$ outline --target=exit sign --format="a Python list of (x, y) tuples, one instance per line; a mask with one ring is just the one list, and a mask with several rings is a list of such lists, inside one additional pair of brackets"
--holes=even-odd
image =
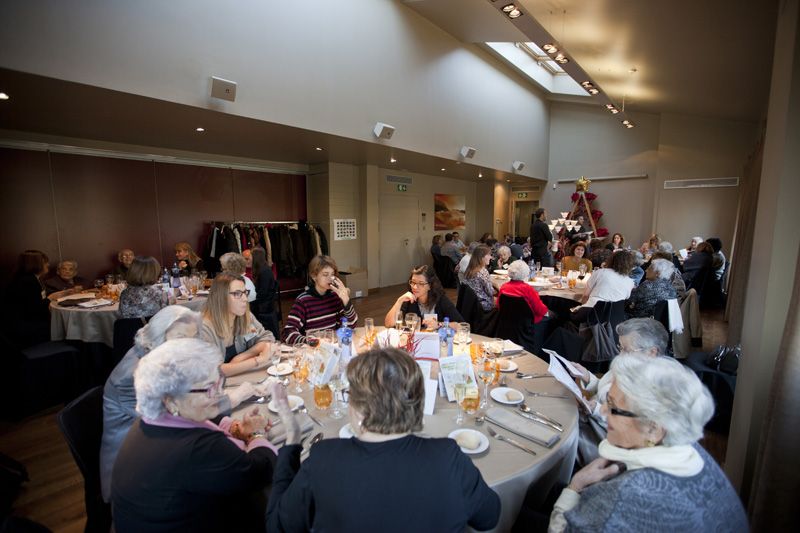
[(400, 192), (407, 192), (407, 185), (405, 184), (398, 184), (397, 186), (397, 190)]
[(517, 193), (517, 198), (519, 199), (526, 198), (528, 197), (528, 193), (526, 192), (521, 192)]

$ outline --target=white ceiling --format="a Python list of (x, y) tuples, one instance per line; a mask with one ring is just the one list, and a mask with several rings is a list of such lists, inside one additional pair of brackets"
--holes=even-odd
[[(527, 16), (532, 16), (561, 44), (564, 49), (620, 108), (624, 98), (626, 110), (658, 113), (665, 112), (750, 121), (758, 121), (766, 115), (778, 0), (749, 1), (736, 0), (518, 0)], [(464, 42), (514, 42), (528, 39), (488, 0), (404, 0), (405, 4)], [(514, 0), (497, 0), (497, 7)]]

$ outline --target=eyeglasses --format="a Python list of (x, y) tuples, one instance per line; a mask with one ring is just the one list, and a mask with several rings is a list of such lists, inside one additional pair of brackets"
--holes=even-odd
[(242, 290), (230, 291), (229, 294), (235, 299), (240, 299), (244, 296), (245, 297), (249, 296), (250, 292), (249, 288), (248, 289)]
[(410, 281), (409, 284), (412, 288), (421, 287), (423, 287), (430, 284), (427, 282), (422, 282)]
[(620, 416), (632, 418), (639, 418), (639, 415), (635, 413), (617, 408), (614, 404), (610, 396), (607, 396), (606, 400), (606, 404), (608, 408), (610, 413), (616, 416)]
[(226, 376), (220, 376), (218, 380), (213, 384), (207, 388), (199, 389), (190, 389), (188, 393), (205, 393), (208, 398), (213, 398), (221, 395), (223, 389), (226, 381)]

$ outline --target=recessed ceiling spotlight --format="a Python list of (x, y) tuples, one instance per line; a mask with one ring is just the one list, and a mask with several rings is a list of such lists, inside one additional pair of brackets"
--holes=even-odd
[(558, 52), (558, 51), (557, 47), (552, 44), (544, 44), (542, 48), (546, 53), (551, 54)]
[(589, 81), (585, 81), (581, 83), (581, 85), (582, 87), (587, 88), (593, 87), (593, 83)]
[(197, 127), (196, 130), (196, 132), (203, 132), (206, 130), (202, 127)]
[(481, 172), (478, 173), (478, 178), (482, 178), (483, 176)]
[(624, 126), (629, 129), (631, 128), (634, 128), (634, 124), (633, 123), (629, 123)]
[(392, 163), (396, 163), (397, 161), (394, 157), (390, 157), (390, 158), (389, 162)]
[(502, 9), (503, 12), (507, 14), (517, 9), (515, 5), (513, 4), (506, 4)]
[(510, 179), (506, 179), (506, 180), (509, 184), (511, 181)]
[(623, 126), (624, 125), (627, 125), (631, 123), (630, 120), (626, 119), (622, 121)]
[(440, 169), (442, 172), (446, 171), (446, 168), (442, 168)]
[(522, 14), (521, 10), (515, 9), (508, 13), (508, 17), (512, 19), (515, 19), (521, 16)]
[(322, 151), (325, 150), (321, 147), (315, 147), (315, 150), (318, 151)]
[(593, 88), (589, 88), (588, 91), (591, 95), (595, 95), (599, 93), (600, 92), (598, 88), (592, 87)]
[(3, 92), (0, 92), (0, 100), (9, 100), (10, 98), (8, 94)]
[(563, 53), (558, 53), (555, 58), (555, 61), (560, 64), (565, 64), (569, 62), (569, 59), (562, 54)]
[(619, 111), (614, 105), (610, 104), (606, 104), (605, 107), (608, 110), (613, 114), (615, 114), (619, 113)]

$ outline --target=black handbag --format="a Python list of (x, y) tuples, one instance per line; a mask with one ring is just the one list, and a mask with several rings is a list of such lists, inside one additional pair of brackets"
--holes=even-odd
[(737, 375), (738, 369), (739, 359), (741, 355), (741, 345), (737, 345), (733, 347), (721, 345), (709, 354), (706, 361), (706, 365), (718, 371), (733, 375)]
[(579, 330), (579, 334), (585, 341), (582, 357), (582, 361), (593, 363), (611, 361), (619, 352), (615, 340), (613, 329), (610, 321), (600, 322), (596, 311), (593, 309), (594, 321), (581, 324)]

